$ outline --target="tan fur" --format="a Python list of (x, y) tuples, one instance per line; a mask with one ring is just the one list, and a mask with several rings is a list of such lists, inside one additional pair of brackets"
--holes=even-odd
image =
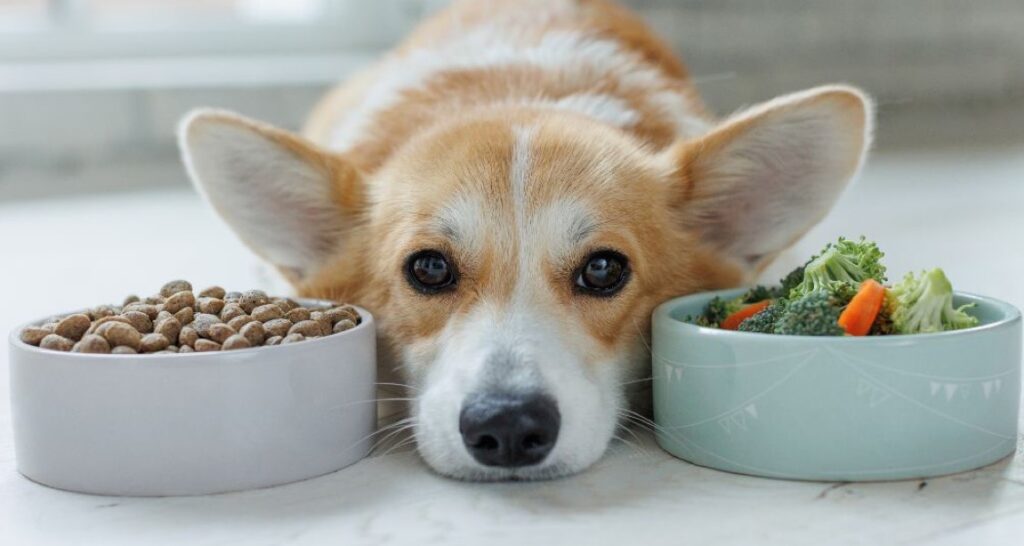
[[(546, 342), (524, 350), (531, 366), (551, 365), (543, 359), (559, 359), (612, 393), (566, 396), (576, 403), (576, 453), (539, 474), (578, 471), (582, 460), (596, 460), (607, 438), (581, 448), (580, 432), (613, 423), (624, 385), (650, 373), (645, 347), (652, 308), (673, 296), (740, 285), (821, 218), (860, 166), (870, 134), (869, 100), (852, 87), (831, 86), (785, 96), (716, 123), (704, 110), (681, 62), (637, 17), (605, 0), (462, 0), (425, 23), (387, 58), (328, 94), (315, 109), (301, 137), (229, 114), (199, 112), (186, 119), (181, 135), (186, 162), (199, 188), (226, 188), (210, 200), (256, 252), (278, 265), (300, 295), (352, 302), (368, 308), (378, 320), (383, 361), (405, 367), (406, 377), (393, 378), (382, 368), (382, 381), (422, 381), (425, 368), (436, 367), (452, 332), (472, 332), (473, 321), (495, 327), (457, 346), (473, 352), (508, 321), (542, 320)], [(574, 277), (591, 254), (608, 249), (628, 257), (630, 280), (611, 298), (580, 292)], [(405, 273), (408, 257), (426, 249), (443, 253), (458, 273), (456, 289), (428, 296), (411, 287)], [(445, 51), (463, 61), (463, 52), (444, 48), (467, 35), (488, 37), (500, 30), (499, 62), (444, 65), (444, 56), (425, 52)], [(263, 253), (259, 238), (276, 235), (248, 214), (225, 214), (231, 195), (252, 191), (249, 203), (274, 222), (276, 216), (291, 216), (280, 225), (307, 246), (295, 249), (290, 239), (273, 241)], [(507, 474), (467, 474), (435, 444), (424, 458), (444, 474), (490, 478)], [(572, 45), (559, 55), (590, 55), (590, 64), (544, 59), (550, 33)], [(242, 145), (233, 147), (203, 133), (211, 124), (246, 128)], [(386, 85), (411, 70), (414, 82), (390, 96)], [(559, 100), (584, 96), (601, 100), (569, 108)], [(450, 360), (477, 369), (483, 355)], [(259, 200), (261, 192), (295, 208), (284, 212), (278, 201)], [(430, 425), (455, 430), (453, 418)], [(530, 62), (518, 62), (524, 50), (536, 55)], [(535, 354), (550, 345), (562, 354)], [(312, 225), (296, 221), (309, 215), (319, 220)], [(296, 178), (306, 187), (288, 186)]]

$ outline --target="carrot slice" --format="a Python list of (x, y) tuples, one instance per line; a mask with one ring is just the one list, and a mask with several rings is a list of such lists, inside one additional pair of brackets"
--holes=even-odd
[(863, 336), (868, 334), (880, 311), (884, 302), (886, 288), (873, 279), (867, 279), (862, 283), (857, 292), (838, 319), (838, 324), (851, 336)]
[(719, 325), (721, 329), (730, 330), (737, 330), (739, 326), (742, 322), (763, 310), (769, 306), (771, 302), (770, 300), (763, 300), (763, 301), (748, 305), (731, 314), (722, 321)]

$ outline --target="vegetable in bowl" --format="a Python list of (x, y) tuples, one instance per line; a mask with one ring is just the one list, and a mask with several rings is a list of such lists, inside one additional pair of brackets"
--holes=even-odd
[(953, 307), (953, 286), (939, 267), (916, 275), (911, 273), (894, 286), (886, 286), (886, 267), (880, 262), (884, 255), (875, 243), (865, 239), (853, 240), (840, 237), (837, 242), (828, 244), (821, 252), (780, 280), (779, 287), (755, 286), (737, 298), (727, 300), (716, 297), (710, 301), (701, 316), (689, 317), (688, 321), (702, 326), (756, 333), (813, 336), (856, 336), (930, 333), (974, 327), (979, 320), (967, 312), (971, 305)]

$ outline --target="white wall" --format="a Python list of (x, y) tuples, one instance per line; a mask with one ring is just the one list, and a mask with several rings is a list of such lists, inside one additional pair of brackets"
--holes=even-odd
[[(883, 150), (959, 146), (990, 146), (1024, 140), (1024, 136), (1024, 0), (949, 0), (719, 0), (709, 1), (630, 0), (683, 54), (707, 102), (720, 114), (779, 93), (825, 82), (844, 81), (863, 86), (880, 99), (879, 148)], [(288, 55), (186, 59), (165, 58), (54, 63), (0, 63), (0, 200), (64, 193), (184, 185), (173, 144), (173, 127), (182, 113), (194, 106), (223, 106), (294, 129), (326, 86), (368, 60), (412, 25), (423, 10), (435, 8), (445, 0), (379, 0), (400, 3), (376, 12), (393, 14), (376, 39), (361, 37), (367, 51), (292, 52)], [(430, 5), (413, 10), (417, 1)]]

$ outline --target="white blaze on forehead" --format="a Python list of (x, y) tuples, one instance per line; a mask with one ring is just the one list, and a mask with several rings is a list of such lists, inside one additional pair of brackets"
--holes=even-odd
[(512, 162), (510, 170), (510, 182), (512, 193), (512, 200), (516, 224), (521, 235), (525, 231), (526, 223), (526, 189), (529, 173), (531, 160), (530, 155), (530, 144), (533, 133), (532, 128), (516, 127), (515, 132), (515, 138), (512, 153)]
[(471, 256), (478, 256), (483, 251), (486, 244), (487, 223), (486, 216), (486, 207), (482, 196), (473, 196), (464, 192), (458, 194), (443, 206), (437, 214), (437, 227), (443, 236), (449, 239), (463, 252)]
[(650, 108), (673, 121), (684, 136), (695, 136), (694, 131), (702, 128), (689, 97), (675, 90), (675, 80), (634, 52), (627, 50), (618, 42), (589, 35), (582, 32), (550, 31), (538, 40), (531, 37), (534, 31), (513, 23), (497, 22), (469, 29), (447, 41), (391, 58), (382, 66), (358, 107), (346, 115), (332, 133), (329, 146), (337, 150), (350, 149), (365, 135), (375, 116), (397, 104), (411, 90), (423, 88), (439, 76), (453, 71), (520, 66), (535, 67), (557, 74), (561, 80), (577, 85), (580, 91), (565, 97), (502, 97), (496, 100), (499, 104), (513, 102), (573, 111), (622, 128), (630, 127), (639, 121), (639, 114), (620, 97), (587, 91), (610, 79), (618, 82), (621, 92), (635, 95)]

